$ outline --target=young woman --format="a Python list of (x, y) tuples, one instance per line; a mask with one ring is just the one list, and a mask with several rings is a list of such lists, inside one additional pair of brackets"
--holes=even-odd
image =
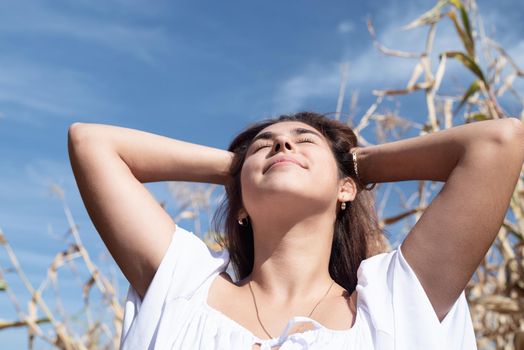
[[(69, 130), (69, 155), (82, 198), (95, 227), (130, 284), (125, 307), (121, 349), (477, 349), (464, 289), (498, 233), (524, 162), (524, 125), (514, 118), (476, 122), (422, 136), (369, 147), (358, 147), (355, 135), (346, 125), (315, 113), (305, 112), (256, 123), (238, 135), (226, 151), (126, 128), (100, 124), (74, 123)], [(141, 183), (170, 180), (206, 182), (225, 185), (227, 196), (216, 221), (225, 233), (222, 252), (211, 251), (199, 238), (177, 225)], [(399, 247), (393, 251), (377, 254), (378, 229), (368, 190), (371, 183), (426, 179), (446, 183)], [(225, 272), (229, 262), (236, 271), (235, 280)]]

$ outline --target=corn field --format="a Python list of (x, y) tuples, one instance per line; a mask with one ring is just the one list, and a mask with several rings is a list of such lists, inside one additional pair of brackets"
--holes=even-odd
[[(357, 112), (358, 94), (354, 93), (347, 97), (345, 92), (349, 77), (350, 66), (345, 63), (341, 65), (340, 88), (337, 101), (335, 118), (344, 121), (353, 128), (363, 146), (400, 139), (407, 131), (415, 131), (419, 136), (466, 123), (510, 117), (503, 107), (502, 101), (511, 100), (520, 107), (520, 116), (510, 115), (524, 121), (523, 98), (514, 86), (515, 80), (524, 78), (524, 73), (501, 45), (487, 36), (475, 0), (440, 0), (428, 11), (404, 26), (402, 30), (428, 30), (423, 52), (406, 52), (387, 47), (377, 40), (373, 20), (368, 20), (367, 25), (370, 36), (376, 48), (381, 54), (407, 60), (412, 63), (412, 76), (406, 76), (406, 86), (373, 90), (374, 102), (359, 116)], [(118, 292), (118, 283), (99, 268), (86, 249), (62, 188), (54, 185), (53, 190), (62, 205), (69, 229), (68, 238), (71, 243), (56, 254), (39, 286), (32, 285), (8, 240), (10, 232), (3, 232), (0, 225), (0, 244), (9, 261), (10, 266), (0, 266), (0, 298), (7, 298), (19, 317), (13, 320), (0, 320), (0, 331), (7, 332), (16, 327), (26, 328), (29, 348), (34, 348), (37, 337), (51, 348), (66, 349), (118, 349), (123, 316), (123, 301)], [(506, 217), (496, 239), (465, 289), (469, 304), (479, 349), (524, 350), (524, 186), (522, 174), (514, 191)], [(406, 233), (420, 217), (442, 185), (431, 181), (418, 181), (415, 190), (408, 193), (395, 183), (379, 184), (374, 191), (381, 228), (387, 232), (392, 225), (401, 225)], [(222, 193), (220, 188), (214, 185), (169, 182), (167, 188), (176, 207), (170, 213), (176, 223), (185, 220), (191, 222), (195, 233), (201, 237), (214, 249), (218, 249), (211, 232), (206, 231), (213, 212)], [(83, 306), (81, 315), (73, 317), (60, 307), (60, 299), (43, 298), (44, 292), (51, 288), (58, 288), (61, 271), (68, 268), (78, 275), (78, 304)], [(384, 104), (408, 95), (424, 99), (426, 120), (422, 122), (403, 117), (400, 112), (383, 108)], [(451, 61), (458, 63), (470, 79), (466, 88), (457, 95), (442, 94), (440, 89)], [(459, 50), (434, 52), (433, 48), (438, 26), (450, 25), (463, 47)], [(20, 280), (32, 297), (21, 302), (10, 287), (10, 281)], [(401, 200), (403, 209), (388, 217), (383, 213), (395, 195)], [(95, 293), (101, 301), (103, 312), (94, 312), (92, 299)], [(373, 143), (364, 136), (369, 131), (377, 138)], [(87, 272), (86, 277), (79, 272), (76, 264), (81, 264)], [(343, 108), (345, 100), (349, 100), (349, 108)], [(438, 64), (432, 65), (436, 57)]]

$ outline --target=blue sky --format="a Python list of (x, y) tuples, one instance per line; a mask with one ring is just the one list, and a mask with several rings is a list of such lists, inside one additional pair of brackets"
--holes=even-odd
[[(422, 51), (426, 29), (405, 32), (398, 29), (434, 5), (433, 1), (292, 1), (287, 2), (124, 0), (92, 1), (18, 1), (2, 0), (0, 4), (0, 188), (0, 226), (17, 253), (25, 271), (37, 287), (54, 255), (67, 247), (62, 240), (68, 228), (61, 201), (51, 190), (52, 183), (61, 186), (85, 244), (96, 262), (104, 261), (105, 249), (87, 215), (76, 186), (67, 155), (67, 128), (75, 121), (103, 123), (135, 128), (209, 146), (225, 148), (233, 136), (247, 124), (265, 117), (306, 109), (327, 112), (335, 111), (342, 62), (349, 62), (348, 92), (358, 91), (359, 97), (356, 119), (360, 118), (373, 100), (371, 89), (405, 87), (414, 62), (382, 56), (373, 46), (366, 28), (366, 18), (373, 18), (379, 40), (392, 48), (414, 51)], [(496, 2), (478, 1), (479, 9), (489, 34), (502, 43), (520, 67), (524, 67), (524, 25), (518, 16), (523, 13), (524, 4), (517, 0), (504, 0)], [(443, 88), (451, 94), (470, 84), (472, 77), (457, 64), (449, 63)], [(416, 121), (426, 119), (423, 94), (416, 94), (409, 99), (401, 98), (400, 114)], [(435, 49), (462, 49), (449, 25), (438, 28)], [(12, 348), (26, 348), (25, 330), (0, 331), (0, 343)], [(67, 276), (61, 285), (64, 304), (78, 310), (82, 299), (67, 287), (74, 283)], [(164, 183), (146, 184), (158, 199), (167, 201), (169, 210), (175, 207)], [(0, 293), (0, 319), (15, 319), (17, 313)], [(6, 278), (25, 306), (27, 298), (22, 286), (9, 274)], [(510, 113), (520, 113), (519, 105), (509, 100), (505, 106)], [(395, 101), (383, 104), (384, 112), (397, 109)], [(123, 290), (127, 287), (119, 272), (115, 270)], [(0, 252), (0, 264), (7, 266), (5, 254)], [(393, 214), (401, 209), (393, 207), (389, 209)], [(515, 85), (522, 92), (522, 81)]]

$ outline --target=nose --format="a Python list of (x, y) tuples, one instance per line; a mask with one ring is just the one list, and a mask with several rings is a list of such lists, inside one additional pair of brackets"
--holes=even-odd
[(294, 146), (288, 137), (282, 135), (275, 138), (275, 142), (274, 142), (272, 151), (275, 153), (289, 151), (293, 150)]

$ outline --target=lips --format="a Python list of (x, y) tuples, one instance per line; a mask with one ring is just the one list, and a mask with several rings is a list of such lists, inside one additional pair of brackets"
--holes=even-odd
[(278, 163), (285, 162), (290, 162), (300, 166), (304, 168), (304, 166), (297, 160), (291, 157), (287, 156), (281, 156), (271, 160), (271, 161), (265, 168), (263, 172), (264, 173), (265, 173), (274, 165)]

